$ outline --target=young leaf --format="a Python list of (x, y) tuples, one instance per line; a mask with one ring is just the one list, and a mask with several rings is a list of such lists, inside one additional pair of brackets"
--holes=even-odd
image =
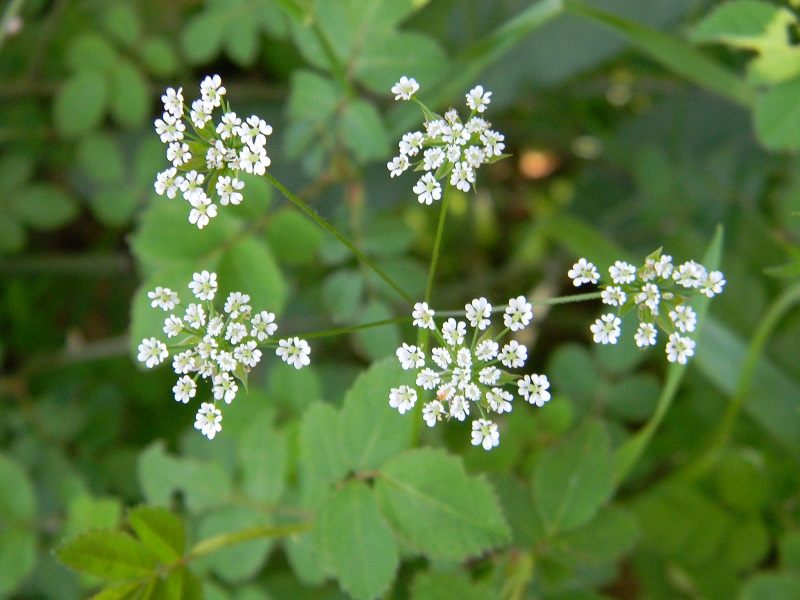
[(402, 416), (389, 406), (388, 399), (389, 389), (395, 386), (413, 383), (413, 375), (409, 372), (403, 371), (395, 358), (388, 358), (373, 364), (366, 372), (359, 376), (345, 396), (341, 415), (342, 439), (348, 468), (357, 471), (377, 468), (387, 460), (407, 448), (411, 442), (412, 420)]
[(140, 590), (146, 587), (148, 583), (142, 584), (138, 582), (124, 582), (126, 583), (112, 585), (92, 596), (90, 600), (137, 600), (141, 597)]
[(167, 509), (157, 507), (141, 506), (128, 511), (128, 522), (141, 542), (148, 547), (161, 563), (171, 563), (177, 561), (184, 553), (186, 541), (186, 532), (182, 521)]
[(561, 444), (547, 449), (537, 464), (533, 482), (533, 493), (539, 514), (550, 532), (565, 531), (576, 528), (590, 521), (612, 493), (612, 457), (608, 435), (600, 423), (591, 422)]
[(379, 513), (375, 498), (371, 490), (362, 482), (353, 480), (334, 494), (324, 506), (318, 520), (315, 538), (325, 548), (335, 575), (344, 590), (355, 598), (374, 598), (385, 592), (393, 579), (399, 563), (397, 544), (390, 530)]
[(399, 537), (415, 550), (431, 557), (461, 560), (507, 542), (510, 538), (510, 532), (491, 486), (481, 478), (467, 476), (460, 459), (432, 449), (421, 449), (404, 453), (392, 459), (382, 466), (375, 487), (381, 511)]
[(56, 550), (56, 555), (61, 562), (72, 569), (111, 581), (120, 581), (144, 578), (153, 572), (158, 564), (156, 558), (145, 545), (126, 533), (119, 531), (95, 530), (68, 541)]

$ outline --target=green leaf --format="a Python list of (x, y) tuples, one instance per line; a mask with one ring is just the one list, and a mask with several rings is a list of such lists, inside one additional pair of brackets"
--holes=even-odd
[(567, 531), (588, 523), (612, 494), (612, 459), (609, 438), (602, 425), (596, 422), (591, 422), (561, 444), (547, 449), (538, 462), (533, 481), (533, 493), (538, 512), (550, 532)]
[(800, 147), (800, 134), (797, 129), (800, 125), (800, 79), (794, 79), (773, 86), (758, 97), (754, 112), (754, 122), (759, 141), (767, 148), (773, 150), (780, 150), (795, 149)]
[(235, 63), (243, 67), (247, 67), (252, 65), (256, 58), (259, 47), (259, 37), (258, 24), (254, 19), (246, 18), (234, 18), (228, 24), (226, 42), (225, 46), (228, 54)]
[(639, 536), (639, 528), (635, 517), (627, 510), (616, 507), (607, 507), (600, 510), (596, 517), (581, 527), (557, 536), (553, 543), (563, 555), (567, 557), (577, 565), (583, 566), (616, 560), (621, 556), (633, 548)]
[(133, 6), (123, 2), (115, 2), (110, 4), (106, 7), (103, 21), (104, 29), (116, 40), (126, 46), (132, 46), (135, 42), (141, 38), (142, 25), (139, 16)]
[(0, 160), (0, 189), (7, 193), (21, 186), (33, 176), (35, 166), (35, 162), (34, 158), (31, 154), (19, 152), (8, 152)]
[(77, 156), (80, 167), (97, 182), (108, 183), (116, 183), (125, 176), (127, 166), (119, 146), (115, 138), (105, 133), (99, 133), (82, 139), (77, 148)]
[(37, 562), (38, 543), (37, 536), (31, 531), (12, 526), (4, 529), (0, 524), (0, 593), (3, 597), (17, 589), (32, 572)]
[(628, 258), (626, 252), (592, 226), (578, 218), (563, 214), (557, 214), (544, 219), (541, 224), (544, 232), (552, 239), (566, 248), (576, 257), (583, 257), (597, 265), (599, 270), (603, 270), (616, 261)]
[(387, 590), (393, 579), (399, 563), (397, 544), (390, 530), (379, 513), (374, 495), (364, 482), (352, 480), (326, 501), (318, 520), (315, 532), (317, 544), (323, 546), (330, 558), (333, 571), (343, 590), (355, 598), (369, 599), (380, 596)]
[(11, 460), (0, 453), (0, 596), (14, 591), (31, 572), (36, 564), (37, 548), (37, 537), (32, 529), (36, 511), (36, 502), (32, 484), (26, 472)]
[(267, 240), (275, 256), (282, 262), (294, 265), (304, 265), (314, 261), (323, 238), (323, 232), (306, 217), (293, 210), (281, 210), (270, 219), (267, 229)]
[(419, 449), (402, 454), (392, 459), (381, 467), (375, 487), (381, 511), (399, 538), (413, 549), (433, 558), (444, 558), (458, 560), (480, 553), (509, 541), (510, 533), (493, 490), (483, 479), (466, 475), (460, 459), (432, 449)]
[(239, 442), (239, 457), (242, 476), (242, 491), (251, 499), (264, 504), (274, 504), (283, 494), (288, 466), (288, 453), (286, 435), (274, 429), (270, 412), (261, 411), (243, 433)]
[(754, 575), (744, 584), (739, 597), (740, 600), (760, 600), (769, 599), (796, 600), (800, 599), (800, 580), (796, 577), (790, 575), (775, 573), (764, 573)]
[(161, 562), (165, 564), (173, 563), (182, 557), (185, 550), (186, 538), (186, 532), (182, 521), (167, 509), (158, 507), (141, 506), (128, 511), (128, 522), (139, 539), (154, 555)]
[(673, 72), (702, 87), (738, 104), (748, 107), (752, 105), (754, 100), (754, 92), (744, 81), (719, 63), (707, 57), (679, 39), (597, 8), (580, 0), (562, 0), (567, 11), (590, 19), (610, 29), (627, 40), (635, 47)]
[(225, 254), (218, 268), (221, 296), (230, 291), (240, 291), (249, 294), (254, 311), (267, 310), (280, 313), (285, 306), (287, 293), (286, 283), (266, 242), (250, 236), (232, 245)]
[(89, 197), (89, 204), (93, 213), (98, 220), (109, 226), (122, 226), (128, 224), (139, 203), (139, 195), (135, 190), (127, 188), (113, 187), (101, 190)]
[(107, 100), (110, 94), (108, 85), (104, 76), (95, 72), (82, 70), (69, 79), (57, 92), (53, 105), (55, 125), (58, 131), (63, 135), (69, 137), (77, 136), (90, 130), (99, 124), (104, 114)]
[(416, 600), (484, 600), (488, 598), (496, 597), (497, 591), (487, 582), (473, 580), (466, 572), (419, 572), (414, 579), (411, 589), (411, 599)]
[(22, 249), (25, 243), (26, 236), (24, 228), (17, 217), (8, 211), (0, 208), (0, 254), (8, 254), (16, 252)]
[(124, 127), (131, 129), (142, 127), (148, 115), (150, 96), (146, 81), (138, 69), (129, 61), (120, 58), (113, 68), (110, 80), (109, 99), (111, 112), (117, 123)]
[(90, 600), (137, 600), (141, 597), (139, 588), (143, 589), (147, 587), (147, 583), (142, 584), (138, 582), (127, 582), (125, 583), (112, 585), (92, 596)]
[(0, 523), (14, 523), (21, 524), (32, 520), (36, 513), (36, 507), (34, 491), (30, 480), (26, 472), (15, 462), (0, 453)]
[(86, 71), (94, 71), (101, 75), (111, 69), (116, 58), (116, 52), (104, 37), (95, 33), (84, 33), (71, 39), (66, 51), (65, 61), (72, 70), (77, 72)]
[(189, 20), (181, 32), (180, 40), (183, 53), (189, 63), (194, 64), (208, 63), (220, 53), (225, 30), (221, 25), (220, 14), (209, 10), (198, 14)]
[(388, 459), (407, 449), (411, 442), (412, 420), (401, 415), (389, 406), (388, 397), (390, 388), (405, 384), (413, 385), (414, 380), (412, 372), (403, 371), (395, 357), (386, 359), (375, 363), (358, 377), (345, 395), (341, 416), (342, 438), (348, 469), (359, 471), (378, 468)]
[(320, 402), (312, 403), (303, 415), (300, 432), (300, 453), (305, 471), (310, 475), (324, 481), (330, 482), (343, 478), (347, 471), (344, 455), (344, 448), (341, 434), (339, 413), (331, 405)]
[(29, 185), (16, 195), (14, 211), (18, 218), (32, 228), (36, 229), (47, 230), (58, 228), (69, 222), (77, 215), (78, 209), (76, 202), (60, 188), (54, 185), (46, 183)]
[(717, 6), (694, 26), (689, 37), (694, 42), (720, 41), (736, 47), (763, 50), (768, 46), (777, 42), (787, 44), (787, 27), (795, 21), (790, 11), (780, 6), (759, 0), (735, 0)]
[(731, 525), (721, 546), (720, 561), (732, 566), (736, 569), (742, 571), (752, 570), (765, 560), (772, 547), (770, 533), (761, 518), (756, 517)]
[(388, 135), (383, 124), (381, 117), (374, 105), (364, 100), (357, 99), (348, 103), (339, 122), (339, 132), (346, 146), (358, 160), (364, 162), (384, 157), (389, 151)]
[(146, 40), (139, 49), (139, 55), (142, 61), (150, 73), (154, 75), (164, 77), (174, 75), (177, 71), (179, 67), (179, 63), (177, 55), (173, 46), (166, 38), (159, 36), (155, 36)]
[[(355, 335), (364, 350), (370, 358), (374, 360), (394, 355), (397, 349), (402, 343), (399, 325), (395, 323), (379, 327), (370, 328), (357, 331)], [(363, 307), (358, 316), (358, 324), (365, 324), (393, 319), (394, 315), (386, 302), (379, 300), (373, 300)]]
[(74, 570), (99, 577), (111, 581), (121, 581), (131, 579), (139, 579), (149, 576), (155, 569), (157, 564), (155, 556), (141, 543), (128, 534), (120, 531), (95, 530), (81, 535), (61, 545), (56, 551), (57, 558), (65, 565)]
[(336, 323), (349, 323), (355, 315), (359, 307), (364, 288), (364, 277), (359, 271), (352, 269), (344, 269), (333, 272), (322, 283), (322, 298), (324, 306), (331, 314)]
[(794, 573), (796, 576), (800, 575), (800, 531), (795, 530), (784, 533), (779, 542), (779, 559), (780, 567), (785, 571)]
[(332, 80), (312, 72), (300, 70), (292, 74), (288, 104), (289, 128), (284, 139), (286, 153), (291, 158), (298, 158), (311, 146), (319, 147), (320, 142), (329, 138), (333, 129), (330, 122), (336, 110), (342, 93)]
[(115, 498), (94, 498), (85, 492), (71, 499), (68, 508), (68, 518), (61, 531), (63, 537), (72, 537), (91, 529), (113, 529), (118, 527), (122, 511), (121, 502)]

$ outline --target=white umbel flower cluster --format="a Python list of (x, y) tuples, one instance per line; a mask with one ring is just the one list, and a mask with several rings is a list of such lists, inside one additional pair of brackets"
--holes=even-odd
[[(219, 75), (205, 77), (200, 86), (201, 97), (186, 107), (181, 89), (168, 88), (163, 96), (164, 115), (155, 121), (155, 129), (162, 142), (167, 144), (167, 158), (173, 166), (158, 174), (154, 186), (157, 193), (171, 199), (180, 194), (191, 205), (189, 221), (202, 230), (217, 214), (217, 205), (238, 205), (243, 199), (244, 182), (238, 178), (241, 171), (262, 176), (271, 162), (265, 149), (267, 138), (272, 132), (272, 127), (255, 114), (243, 120), (230, 110), (223, 98), (226, 92)], [(219, 123), (215, 125), (212, 121), (214, 111), (219, 108), (222, 112)], [(193, 133), (188, 133), (185, 121), (191, 126)]]
[[(198, 380), (207, 379), (212, 386), (213, 402), (202, 404), (197, 414), (196, 427), (211, 440), (221, 429), (220, 422), (222, 418), (217, 402), (232, 403), (239, 389), (236, 379), (246, 386), (247, 373), (261, 361), (262, 353), (258, 346), (275, 348), (276, 355), (289, 365), (299, 369), (310, 363), (310, 348), (307, 342), (297, 337), (282, 339), (276, 343), (272, 338), (277, 329), (274, 313), (263, 311), (253, 314), (248, 295), (233, 291), (228, 297), (221, 313), (216, 310), (213, 303), (218, 287), (216, 274), (203, 271), (194, 275), (188, 286), (198, 303), (190, 303), (180, 316), (172, 313), (166, 318), (163, 329), (168, 339), (176, 338), (175, 348), (179, 351), (173, 356), (173, 370), (179, 377), (172, 390), (176, 401), (186, 404), (196, 396)], [(138, 359), (151, 369), (166, 360), (170, 354), (166, 344), (156, 338), (143, 339), (139, 347)], [(171, 312), (181, 305), (178, 294), (168, 288), (159, 287), (148, 293), (152, 307)]]
[(511, 412), (514, 394), (507, 390), (507, 386), (514, 386), (518, 395), (528, 402), (541, 407), (550, 399), (549, 382), (545, 375), (520, 375), (509, 370), (523, 368), (527, 359), (527, 348), (512, 339), (500, 348), (500, 340), (510, 331), (519, 331), (528, 326), (533, 318), (532, 305), (522, 296), (510, 300), (503, 315), (504, 329), (496, 336), (491, 335), (491, 317), (494, 310), (485, 298), (474, 299), (464, 307), (467, 322), (449, 318), (438, 329), (434, 319), (435, 313), (426, 303), (417, 303), (412, 314), (414, 325), (422, 329), (429, 329), (438, 341), (427, 354), (423, 348), (403, 343), (396, 353), (403, 370), (415, 370), (417, 374), (415, 386), (404, 385), (390, 390), (389, 403), (402, 414), (412, 409), (421, 394), (432, 391), (434, 397), (423, 406), (423, 418), (429, 427), (434, 427), (438, 421), (455, 419), (463, 422), (470, 415), (478, 417), (472, 424), (472, 445), (481, 445), (487, 450), (499, 444), (499, 432), (496, 424), (487, 417), (493, 413), (500, 414)]
[(404, 77), (392, 88), (396, 100), (415, 100), (422, 106), (426, 119), (424, 130), (405, 133), (399, 144), (399, 155), (386, 164), (393, 178), (410, 168), (424, 172), (413, 189), (420, 203), (429, 205), (442, 198), (442, 180), (449, 177), (449, 183), (465, 193), (474, 187), (478, 168), (483, 164), (493, 162), (503, 157), (504, 136), (491, 129), (491, 124), (478, 115), (482, 115), (490, 101), (491, 92), (485, 91), (482, 86), (476, 86), (466, 96), (467, 105), (471, 112), (466, 122), (462, 121), (455, 109), (451, 109), (442, 116), (435, 115), (417, 100), (414, 95), (420, 89), (415, 79)]
[[(697, 315), (688, 302), (700, 294), (710, 298), (722, 292), (726, 282), (721, 271), (711, 271), (692, 260), (675, 267), (670, 255), (661, 255), (661, 248), (646, 258), (644, 265), (638, 268), (624, 261), (617, 261), (608, 269), (611, 283), (604, 286), (601, 295), (603, 303), (616, 308), (616, 312), (604, 313), (590, 328), (595, 342), (602, 344), (615, 344), (620, 336), (621, 315), (635, 308), (640, 322), (634, 337), (637, 347), (645, 348), (656, 344), (658, 328), (669, 337), (665, 349), (668, 361), (685, 364), (694, 353), (695, 341), (685, 334), (694, 332), (697, 324)], [(575, 286), (601, 282), (601, 276), (593, 264), (582, 257), (569, 271), (568, 275)]]

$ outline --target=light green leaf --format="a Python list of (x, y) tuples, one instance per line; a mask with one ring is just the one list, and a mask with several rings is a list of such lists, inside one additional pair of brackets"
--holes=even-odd
[(612, 458), (609, 438), (602, 425), (596, 422), (590, 422), (561, 444), (547, 449), (538, 461), (533, 482), (533, 493), (538, 512), (550, 532), (569, 531), (589, 522), (612, 494)]
[(767, 148), (773, 150), (786, 150), (800, 148), (800, 79), (793, 79), (774, 86), (762, 93), (757, 100), (754, 113), (754, 122), (759, 141)]
[(7, 193), (21, 186), (33, 176), (35, 165), (34, 157), (30, 153), (14, 152), (7, 152), (0, 160), (0, 189)]
[(142, 61), (150, 73), (159, 76), (164, 77), (173, 75), (179, 69), (179, 63), (177, 55), (173, 46), (166, 38), (159, 36), (155, 36), (146, 40), (139, 49), (139, 55)]
[(138, 14), (133, 6), (123, 2), (113, 2), (106, 7), (103, 21), (104, 29), (115, 39), (126, 46), (132, 46), (135, 42), (141, 38), (142, 24)]
[(116, 58), (116, 52), (104, 37), (95, 33), (84, 33), (71, 39), (66, 51), (65, 59), (68, 66), (74, 71), (94, 71), (101, 75), (111, 69)]
[(113, 186), (101, 190), (89, 197), (89, 203), (93, 213), (99, 221), (109, 226), (116, 227), (127, 225), (138, 205), (139, 195), (136, 190), (124, 187)]
[(474, 580), (464, 571), (450, 572), (434, 572), (419, 572), (414, 579), (411, 589), (411, 599), (416, 600), (483, 600), (496, 597), (497, 593), (488, 582)]
[(36, 512), (36, 507), (34, 491), (30, 480), (26, 472), (15, 462), (0, 453), (0, 523), (13, 523), (22, 524), (33, 519)]
[(405, 384), (412, 385), (414, 380), (413, 373), (402, 370), (396, 358), (388, 358), (375, 363), (358, 377), (345, 396), (341, 415), (342, 439), (349, 469), (358, 471), (378, 468), (388, 459), (408, 448), (411, 441), (412, 420), (400, 414), (389, 406), (388, 397), (390, 388)]
[(761, 573), (753, 576), (744, 584), (739, 597), (740, 600), (761, 600), (770, 599), (793, 600), (800, 599), (800, 579), (787, 574), (773, 573)]
[(280, 261), (294, 265), (301, 265), (313, 262), (323, 238), (323, 232), (305, 216), (293, 210), (281, 210), (271, 218), (267, 228), (267, 239), (273, 252)]
[(605, 270), (609, 265), (613, 265), (616, 260), (624, 260), (628, 259), (626, 252), (588, 223), (571, 216), (563, 214), (557, 214), (543, 220), (540, 226), (549, 237), (569, 250), (576, 258), (583, 257), (597, 266), (599, 270)]
[(148, 115), (150, 96), (147, 83), (137, 67), (125, 59), (119, 59), (111, 72), (109, 94), (109, 99), (111, 112), (117, 123), (124, 127), (131, 129), (137, 128), (143, 125)]
[(221, 298), (231, 291), (239, 291), (249, 294), (254, 311), (266, 310), (279, 313), (284, 309), (287, 295), (286, 283), (266, 241), (249, 236), (231, 246), (224, 255), (218, 269)]
[(53, 105), (55, 125), (59, 132), (65, 136), (71, 137), (85, 133), (99, 124), (103, 116), (107, 100), (110, 94), (108, 85), (105, 77), (97, 72), (82, 70), (69, 79), (57, 92)]
[(119, 526), (122, 509), (120, 500), (116, 498), (96, 498), (84, 493), (71, 499), (68, 508), (68, 516), (61, 533), (65, 537), (72, 537), (91, 529), (113, 529)]
[(390, 530), (379, 513), (374, 495), (364, 482), (353, 480), (339, 490), (326, 502), (318, 519), (315, 535), (318, 545), (322, 545), (330, 557), (334, 574), (346, 592), (358, 600), (378, 597), (387, 590), (393, 579), (399, 563), (397, 544)]
[(467, 476), (460, 459), (432, 449), (421, 449), (402, 454), (392, 459), (381, 467), (375, 487), (381, 511), (399, 538), (413, 549), (431, 557), (458, 560), (480, 553), (509, 541), (510, 533), (493, 490), (483, 479)]
[(276, 503), (284, 491), (288, 462), (288, 453), (286, 435), (281, 431), (276, 431), (272, 424), (272, 418), (270, 412), (262, 411), (252, 422), (241, 436), (238, 449), (242, 478), (242, 489), (249, 499), (266, 504)]
[(335, 481), (343, 477), (347, 471), (344, 455), (344, 448), (340, 431), (340, 417), (335, 408), (328, 404), (320, 402), (314, 402), (306, 411), (303, 416), (300, 432), (300, 453), (304, 468), (309, 475), (327, 482)]
[(117, 182), (123, 178), (126, 172), (127, 166), (119, 146), (115, 138), (110, 135), (98, 133), (84, 138), (80, 141), (77, 150), (79, 166), (97, 182), (108, 183)]
[(733, 46), (761, 51), (766, 47), (777, 42), (786, 44), (787, 26), (794, 22), (794, 17), (790, 11), (778, 5), (759, 0), (735, 0), (717, 6), (694, 26), (689, 37), (694, 42), (721, 41)]
[[(361, 346), (370, 358), (375, 360), (394, 355), (397, 349), (402, 343), (399, 325), (395, 323), (379, 327), (369, 328), (357, 331), (355, 335)], [(373, 300), (363, 307), (358, 316), (358, 324), (365, 324), (393, 319), (394, 315), (386, 302), (379, 300)]]
[(312, 72), (300, 70), (292, 74), (288, 103), (289, 129), (284, 141), (286, 152), (291, 158), (296, 158), (303, 154), (310, 145), (318, 146), (320, 141), (328, 137), (333, 129), (330, 123), (335, 112), (342, 93), (332, 80)]
[(181, 32), (180, 40), (184, 56), (190, 64), (200, 64), (209, 62), (220, 53), (225, 30), (221, 22), (220, 13), (209, 11), (202, 12), (191, 18)]
[(794, 573), (796, 576), (800, 574), (800, 531), (795, 530), (784, 533), (779, 542), (779, 557), (780, 567), (785, 571)]
[(334, 272), (327, 277), (322, 284), (322, 296), (323, 304), (331, 314), (336, 323), (349, 323), (360, 307), (360, 302), (364, 287), (364, 277), (359, 271), (351, 269), (343, 269)]
[(26, 472), (14, 462), (0, 453), (0, 595), (5, 595), (13, 591), (32, 571), (36, 562), (37, 550), (37, 537), (33, 530), (33, 522), (36, 512), (35, 496), (32, 484)]
[(339, 132), (346, 146), (358, 160), (364, 162), (385, 157), (389, 151), (388, 135), (383, 124), (381, 117), (374, 105), (364, 100), (357, 99), (348, 103), (339, 122)]
[(14, 206), (14, 211), (18, 218), (32, 228), (44, 230), (54, 229), (66, 224), (77, 215), (78, 209), (75, 200), (60, 188), (54, 185), (46, 183), (40, 183), (28, 186), (18, 193)]
[(146, 583), (142, 584), (138, 582), (125, 582), (127, 583), (115, 584), (110, 586), (92, 596), (90, 600), (139, 600), (140, 596), (140, 588), (143, 589), (149, 584)]
[(248, 18), (236, 18), (230, 20), (227, 26), (226, 47), (227, 53), (234, 62), (243, 67), (251, 66), (256, 58), (259, 46), (259, 37), (258, 24), (254, 19)]
[(128, 511), (128, 522), (140, 541), (147, 546), (160, 562), (167, 564), (174, 562), (182, 557), (185, 549), (186, 539), (186, 532), (182, 521), (167, 509), (158, 507), (141, 506)]
[(74, 570), (99, 577), (111, 581), (121, 581), (131, 579), (139, 579), (149, 576), (155, 569), (157, 564), (155, 556), (141, 543), (128, 534), (120, 531), (95, 530), (81, 535), (61, 545), (56, 551), (56, 555), (62, 563)]

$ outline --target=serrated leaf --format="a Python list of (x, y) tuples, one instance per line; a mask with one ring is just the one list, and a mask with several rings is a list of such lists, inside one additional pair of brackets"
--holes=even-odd
[(142, 584), (138, 582), (127, 582), (125, 583), (112, 585), (92, 596), (90, 600), (139, 600), (140, 596), (140, 588), (147, 586), (147, 583)]
[(74, 570), (111, 581), (119, 581), (144, 578), (153, 572), (157, 565), (156, 557), (141, 543), (128, 534), (120, 531), (95, 530), (81, 535), (61, 545), (56, 551), (57, 558), (65, 565)]
[(119, 525), (122, 509), (120, 501), (115, 498), (95, 498), (85, 493), (72, 497), (68, 507), (68, 516), (61, 532), (64, 537), (72, 537), (91, 529), (113, 529)]
[(303, 415), (300, 432), (300, 453), (304, 468), (310, 475), (327, 482), (337, 481), (348, 472), (344, 457), (344, 450), (340, 430), (340, 420), (339, 413), (331, 405), (320, 402), (314, 402)]
[(717, 6), (694, 26), (689, 37), (693, 42), (721, 41), (734, 46), (759, 50), (770, 44), (771, 38), (775, 42), (786, 43), (786, 27), (795, 21), (790, 11), (777, 5), (758, 0), (735, 0)]
[(140, 541), (147, 546), (160, 562), (167, 564), (177, 561), (184, 553), (186, 541), (186, 532), (182, 521), (167, 509), (158, 507), (141, 506), (128, 511), (128, 522)]
[(342, 438), (348, 468), (357, 471), (377, 468), (388, 459), (408, 448), (411, 441), (412, 420), (403, 416), (389, 406), (388, 397), (390, 388), (405, 384), (409, 385), (413, 384), (414, 378), (411, 372), (403, 371), (396, 359), (389, 358), (375, 363), (358, 377), (345, 395), (341, 416)]
[(533, 482), (533, 493), (538, 512), (549, 532), (566, 531), (576, 528), (590, 521), (612, 493), (612, 458), (609, 439), (601, 423), (591, 422), (559, 445), (547, 449), (542, 455), (536, 467)]
[(32, 228), (36, 229), (47, 230), (58, 228), (71, 220), (77, 215), (78, 209), (76, 201), (60, 188), (54, 185), (46, 183), (41, 183), (28, 186), (21, 191), (16, 196), (13, 208), (15, 213), (18, 218)]
[(399, 563), (397, 544), (389, 528), (380, 516), (374, 495), (365, 483), (353, 480), (331, 496), (323, 507), (316, 526), (315, 537), (318, 545), (322, 545), (330, 557), (334, 574), (345, 591), (355, 598), (376, 598), (387, 590), (393, 579)]
[(109, 88), (105, 77), (97, 72), (82, 70), (69, 79), (57, 92), (53, 105), (55, 125), (60, 133), (69, 137), (83, 134), (98, 125), (103, 117), (106, 104), (109, 97)]
[(124, 127), (132, 129), (143, 125), (149, 111), (149, 90), (146, 82), (139, 69), (127, 60), (119, 59), (111, 72), (109, 83), (109, 101), (111, 112), (117, 122)]
[(272, 419), (269, 413), (262, 411), (245, 430), (240, 439), (239, 446), (239, 457), (242, 476), (242, 491), (251, 499), (264, 504), (271, 504), (276, 502), (284, 492), (288, 461), (287, 441), (284, 432), (276, 431), (272, 425)]
[(381, 467), (375, 488), (381, 511), (398, 537), (415, 550), (433, 558), (444, 558), (458, 560), (480, 553), (509, 541), (510, 533), (495, 495), (490, 485), (484, 479), (467, 476), (460, 459), (432, 449), (419, 449), (402, 454), (390, 460)]

